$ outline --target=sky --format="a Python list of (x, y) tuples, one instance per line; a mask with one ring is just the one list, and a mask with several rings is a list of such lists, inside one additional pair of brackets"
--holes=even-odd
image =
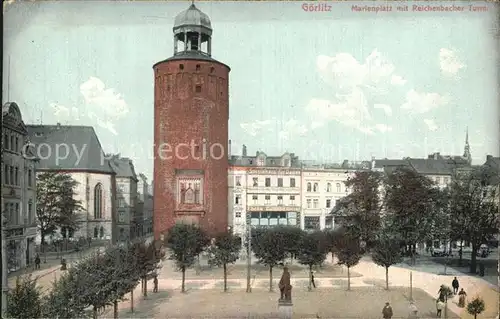
[[(462, 155), (467, 127), (474, 164), (484, 163), (487, 153), (499, 157), (499, 83), (497, 6), (479, 1), (473, 1), (475, 6), (487, 5), (486, 11), (470, 11), (469, 2), (452, 2), (456, 6), (463, 6), (463, 12), (412, 12), (412, 5), (451, 5), (438, 2), (395, 2), (409, 5), (409, 12), (398, 11), (394, 3), (390, 12), (355, 11), (353, 5), (383, 6), (391, 2), (323, 2), (325, 11), (305, 11), (302, 2), (196, 2), (196, 6), (211, 17), (213, 32), (212, 56), (231, 67), (229, 82), (230, 136), (233, 155), (240, 155), (243, 143), (251, 154), (260, 150), (271, 156), (291, 151), (301, 158), (323, 162), (357, 161), (375, 158), (425, 157), (432, 152)], [(173, 19), (191, 2), (129, 1), (125, 2), (87, 1), (28, 1), (4, 4), (3, 103), (14, 100), (20, 107), (25, 123), (90, 125), (94, 127), (106, 152), (132, 158), (137, 171), (151, 179), (153, 170), (153, 64), (173, 55)]]

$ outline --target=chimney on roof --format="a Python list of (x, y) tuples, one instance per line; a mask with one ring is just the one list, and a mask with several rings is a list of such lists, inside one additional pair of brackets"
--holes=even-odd
[(493, 159), (493, 156), (491, 155), (487, 155), (486, 160), (488, 161)]
[(246, 145), (243, 145), (242, 148), (242, 155), (243, 157), (247, 156), (247, 149)]
[(56, 127), (57, 125), (57, 129), (60, 129), (61, 125), (58, 121)]
[(231, 140), (228, 140), (228, 149), (227, 153), (228, 155), (228, 159), (231, 159)]
[(371, 168), (372, 170), (376, 167), (375, 166), (376, 161), (374, 156), (372, 156), (371, 161)]

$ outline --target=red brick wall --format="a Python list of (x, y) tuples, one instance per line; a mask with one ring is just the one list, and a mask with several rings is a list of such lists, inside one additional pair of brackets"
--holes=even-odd
[[(154, 98), (154, 155), (154, 194), (153, 213), (155, 238), (160, 238), (175, 222), (181, 216), (199, 216), (199, 225), (211, 234), (227, 230), (228, 225), (228, 187), (227, 176), (228, 164), (227, 155), (229, 108), (228, 103), (228, 83), (229, 69), (224, 64), (200, 60), (175, 60), (160, 63), (154, 66), (155, 83)], [(176, 170), (203, 170), (203, 204), (185, 208), (190, 205), (177, 205), (177, 182)], [(167, 143), (172, 150), (181, 143), (189, 144), (192, 140), (201, 147), (195, 156), (200, 156), (203, 149), (202, 139), (207, 140), (207, 158), (196, 159), (186, 151), (180, 152), (181, 156), (189, 156), (188, 159), (175, 158), (173, 150), (170, 154), (172, 158), (160, 158), (158, 151), (160, 144)], [(218, 160), (211, 158), (209, 148), (214, 142), (224, 146), (224, 156)], [(196, 85), (201, 85), (201, 92), (196, 91)], [(179, 206), (183, 207), (180, 213)]]

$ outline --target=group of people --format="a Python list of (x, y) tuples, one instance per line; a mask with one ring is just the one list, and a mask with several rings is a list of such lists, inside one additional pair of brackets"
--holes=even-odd
[[(436, 307), (437, 311), (436, 315), (439, 319), (442, 315), (442, 312), (446, 305), (447, 293), (448, 293), (445, 285), (441, 285), (441, 286), (438, 292), (439, 295), (436, 301)], [(458, 306), (462, 308), (465, 307), (466, 298), (467, 294), (462, 287), (459, 292), (460, 286), (457, 277), (453, 277), (452, 284), (453, 294), (456, 295), (458, 294), (459, 298)], [(382, 314), (384, 319), (391, 319), (393, 315), (393, 310), (389, 302), (386, 303), (382, 310)], [(409, 314), (409, 318), (418, 318), (418, 309), (412, 300), (410, 301)]]
[[(459, 298), (458, 306), (461, 308), (465, 307), (466, 296), (468, 296), (462, 287), (459, 292), (460, 285), (456, 276), (452, 281), (453, 296), (458, 294)], [(441, 318), (442, 312), (442, 311), (446, 305), (445, 303), (447, 298), (446, 293), (447, 295), (446, 287), (442, 284), (438, 292), (439, 296), (437, 300), (436, 301), (437, 317)]]

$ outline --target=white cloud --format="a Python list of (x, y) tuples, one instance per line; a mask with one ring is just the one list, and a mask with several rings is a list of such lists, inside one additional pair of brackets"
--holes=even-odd
[(301, 124), (296, 120), (292, 119), (287, 121), (282, 122), (282, 125), (280, 125), (284, 128), (280, 130), (278, 134), (280, 139), (283, 140), (292, 140), (297, 137), (302, 137), (306, 135), (309, 131), (305, 125)]
[[(311, 118), (311, 130), (320, 127), (331, 121), (336, 121), (346, 126), (357, 129), (366, 134), (373, 134), (377, 132), (387, 131), (376, 125), (370, 112), (367, 97), (375, 95), (379, 96), (389, 94), (392, 86), (402, 86), (407, 82), (403, 77), (394, 73), (395, 66), (375, 48), (364, 61), (360, 62), (349, 53), (339, 53), (332, 57), (322, 55), (317, 57), (317, 66), (319, 74), (326, 83), (331, 85), (334, 92), (336, 92), (335, 99), (330, 100), (314, 98), (309, 101), (306, 110)], [(374, 104), (372, 108), (382, 109), (387, 116), (392, 116), (392, 109), (389, 105), (381, 104)]]
[(80, 85), (80, 91), (83, 96), (86, 103), (96, 107), (96, 112), (103, 113), (103, 117), (111, 121), (119, 118), (129, 113), (129, 108), (127, 104), (120, 93), (116, 93), (113, 88), (106, 88), (105, 84), (99, 79), (95, 77), (90, 77), (88, 80)]
[(314, 127), (323, 126), (319, 123), (325, 124), (333, 120), (349, 127), (355, 128), (365, 133), (369, 134), (373, 133), (363, 123), (372, 119), (368, 111), (366, 98), (360, 89), (353, 89), (350, 94), (342, 95), (338, 95), (339, 100), (335, 102), (327, 100), (314, 99), (310, 100), (308, 105), (306, 106), (306, 110), (312, 118), (312, 123), (314, 123)]
[(442, 96), (437, 93), (432, 93), (418, 92), (413, 89), (406, 94), (406, 99), (405, 104), (401, 105), (401, 109), (407, 110), (411, 113), (421, 114), (426, 113), (434, 109), (447, 104), (449, 102), (449, 98), (446, 96)]
[(407, 81), (402, 77), (398, 75), (392, 75), (391, 80), (391, 84), (395, 86), (401, 86), (405, 85)]
[(324, 81), (337, 88), (348, 92), (357, 87), (363, 87), (376, 93), (387, 93), (388, 91), (379, 87), (380, 84), (386, 84), (391, 82), (391, 77), (395, 69), (394, 65), (389, 61), (375, 48), (370, 55), (365, 59), (364, 63), (358, 62), (351, 54), (345, 53), (339, 53), (332, 57), (321, 55), (317, 57), (317, 66), (320, 74)]
[(465, 64), (461, 62), (459, 58), (454, 51), (445, 48), (441, 48), (439, 54), (439, 60), (441, 72), (446, 76), (456, 76), (461, 69), (465, 67)]
[(252, 136), (256, 136), (263, 128), (267, 128), (274, 122), (270, 120), (262, 120), (264, 121), (257, 120), (257, 121), (245, 123), (241, 123), (240, 126), (246, 133)]
[(438, 127), (433, 119), (425, 119), (423, 120), (425, 124), (426, 124), (428, 129), (431, 131), (435, 131), (439, 128)]
[(382, 109), (387, 116), (392, 116), (392, 110), (391, 106), (384, 104), (375, 104), (372, 106), (376, 109)]

